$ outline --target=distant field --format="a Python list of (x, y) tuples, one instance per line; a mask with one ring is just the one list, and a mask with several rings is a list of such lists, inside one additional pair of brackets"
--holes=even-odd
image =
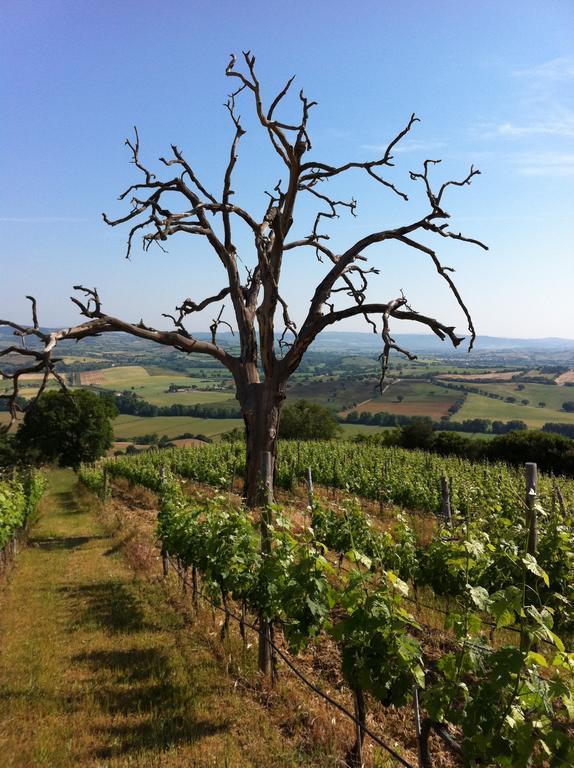
[(150, 377), (147, 371), (143, 366), (116, 366), (103, 369), (97, 371), (105, 385), (118, 387), (122, 386), (127, 387), (141, 383)]
[(235, 428), (243, 426), (243, 419), (204, 419), (189, 417), (138, 417), (127, 415), (121, 415), (114, 420), (114, 432), (117, 437), (124, 437), (130, 439), (134, 439), (142, 435), (156, 433), (160, 436), (164, 435), (171, 438), (183, 433), (202, 434), (212, 437)]
[[(196, 379), (174, 373), (150, 375), (147, 369), (141, 366), (119, 366), (91, 372), (81, 373), (82, 384), (92, 383), (97, 386), (114, 391), (130, 390), (149, 402), (161, 406), (168, 406), (175, 403), (189, 405), (219, 403), (230, 401), (235, 404), (234, 392), (229, 391), (210, 391), (194, 390), (189, 392), (169, 393), (167, 391), (171, 383), (181, 387), (189, 387), (193, 385), (204, 388), (213, 387), (214, 381), (203, 379)], [(90, 377), (94, 377), (94, 381), (89, 381)]]
[[(146, 368), (139, 366), (117, 366), (98, 370), (81, 372), (80, 380), (83, 387), (93, 386), (114, 391), (130, 390), (147, 401), (159, 406), (169, 406), (176, 403), (186, 405), (230, 403), (237, 405), (233, 391), (212, 391), (208, 388), (214, 386), (213, 380), (191, 378), (180, 374), (156, 375), (150, 376)], [(36, 395), (41, 378), (37, 373), (24, 376), (20, 393), (25, 397), (30, 398)], [(167, 391), (171, 383), (178, 386), (187, 387), (195, 386), (201, 388), (187, 392), (169, 393)], [(51, 378), (47, 387), (56, 389), (59, 385)], [(9, 384), (0, 381), (0, 391), (7, 391)]]
[[(92, 357), (78, 356), (74, 356), (66, 355), (61, 358), (63, 362), (70, 365), (91, 363), (93, 364), (95, 359)], [(96, 362), (103, 363), (108, 363), (112, 362), (105, 359), (105, 358), (98, 358)]]
[[(563, 401), (574, 400), (574, 389), (553, 384), (510, 381), (511, 377), (521, 372), (551, 381), (550, 376), (527, 366), (519, 370), (520, 362), (515, 362), (511, 369), (471, 368), (430, 361), (397, 365), (387, 377), (385, 393), (379, 394), (373, 371), (373, 360), (367, 356), (360, 357), (343, 355), (330, 369), (325, 362), (318, 362), (315, 374), (305, 374), (306, 380), (296, 377), (287, 390), (288, 402), (305, 399), (322, 404), (343, 415), (352, 411), (426, 417), (439, 421), (463, 394), (423, 378), (439, 371), (445, 383), (453, 378), (481, 380), (469, 385), (505, 398), (515, 398), (515, 404), (475, 394), (468, 394), (465, 404), (451, 419), (458, 422), (474, 418), (505, 421), (522, 419), (530, 428), (539, 429), (547, 422), (574, 424), (574, 414), (562, 410)], [(231, 383), (225, 371), (216, 379), (209, 368), (196, 369), (193, 377), (144, 360), (142, 365), (117, 365), (80, 373), (82, 386), (92, 386), (113, 391), (128, 390), (157, 406), (184, 405), (239, 405), (232, 390), (210, 389), (222, 382)], [(166, 417), (144, 418), (122, 415), (115, 422), (115, 434), (134, 441), (139, 436), (155, 432), (171, 438), (184, 432), (214, 436), (243, 424), (241, 419), (204, 419), (188, 417)], [(40, 375), (23, 376), (21, 394), (29, 398), (37, 393)], [(381, 432), (383, 428), (363, 425), (344, 425), (342, 434), (348, 436)], [(559, 385), (574, 381), (574, 368), (557, 378)], [(168, 393), (171, 383), (182, 388), (197, 387), (189, 391)], [(420, 378), (406, 379), (399, 376), (398, 369), (411, 374), (417, 372)], [(121, 355), (110, 352), (109, 358), (122, 361)], [(347, 368), (358, 362), (361, 368), (354, 372)], [(6, 391), (9, 383), (0, 381), (0, 391)], [(77, 362), (87, 363), (89, 357), (76, 357)], [(6, 422), (8, 414), (0, 414), (0, 424)], [(521, 405), (521, 400), (527, 400), (529, 405)], [(49, 388), (58, 387), (52, 380)]]
[(468, 419), (479, 418), (504, 421), (515, 420), (523, 420), (530, 428), (539, 429), (547, 422), (560, 422), (574, 424), (574, 414), (547, 408), (541, 408), (534, 406), (526, 406), (511, 404), (474, 394), (469, 394), (462, 408), (455, 415), (452, 420), (458, 422)]
[(557, 377), (555, 381), (559, 386), (563, 386), (565, 384), (570, 383), (574, 383), (574, 370), (569, 370)]
[(106, 380), (102, 371), (98, 370), (92, 371), (82, 371), (80, 374), (80, 384), (83, 386), (99, 386), (105, 384)]
[(448, 414), (448, 409), (460, 396), (454, 391), (445, 389), (428, 382), (414, 382), (410, 380), (401, 380), (390, 385), (382, 395), (376, 395), (367, 400), (357, 404), (352, 410), (374, 413), (386, 412), (398, 415), (413, 416), (426, 416), (438, 421), (443, 416)]
[(492, 433), (461, 432), (455, 432), (451, 430), (437, 430), (437, 434), (441, 433), (455, 434), (459, 434), (466, 438), (470, 438), (479, 440), (483, 441), (487, 441), (491, 440), (497, 436)]
[[(108, 452), (108, 455), (112, 456), (115, 451), (124, 451), (131, 445), (138, 445), (137, 440), (135, 439), (132, 441), (116, 441)], [(177, 447), (190, 447), (188, 446), (200, 447), (205, 445), (204, 441), (193, 439), (178, 439), (171, 442)], [(147, 449), (151, 446), (141, 444), (140, 449)]]
[[(506, 384), (481, 384), (479, 389), (501, 395), (504, 397), (510, 396), (514, 397), (519, 401), (523, 399), (529, 400), (529, 406), (538, 406), (539, 402), (544, 402), (547, 410), (553, 410), (560, 411), (563, 403), (567, 400), (574, 400), (574, 391), (569, 388), (560, 387), (554, 384), (542, 384), (530, 383), (518, 384), (513, 382)], [(520, 390), (516, 387), (524, 387)]]
[(475, 381), (509, 381), (516, 375), (522, 373), (521, 369), (513, 371), (498, 371), (486, 373), (458, 373), (442, 374), (437, 378), (444, 379), (456, 379), (460, 380), (467, 379), (471, 379)]
[(302, 399), (320, 403), (337, 411), (347, 408), (352, 409), (355, 404), (376, 396), (376, 382), (372, 378), (366, 381), (351, 379), (343, 379), (336, 381), (331, 380), (323, 381), (311, 381), (304, 383), (298, 383), (287, 388), (287, 398), (288, 402)]
[(524, 375), (531, 377), (534, 377), (538, 379), (542, 382), (546, 381), (553, 382), (554, 380), (554, 374), (552, 373), (544, 372), (538, 369), (532, 369), (526, 371)]
[[(35, 397), (38, 392), (42, 377), (35, 379), (20, 380), (19, 395), (27, 399)], [(11, 383), (0, 381), (0, 393), (5, 393), (12, 390), (12, 386)], [(46, 386), (46, 390), (59, 389), (60, 385), (52, 378), (50, 378)], [(66, 375), (62, 374), (65, 381), (66, 381)]]
[(29, 373), (21, 375), (20, 380), (21, 383), (25, 382), (38, 382), (42, 381), (44, 377), (44, 373)]

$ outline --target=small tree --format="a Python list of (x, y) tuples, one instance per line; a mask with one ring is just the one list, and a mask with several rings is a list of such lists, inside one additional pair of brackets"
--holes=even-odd
[(18, 458), (13, 435), (9, 435), (5, 432), (0, 434), (0, 468), (11, 467), (17, 463)]
[(113, 443), (113, 432), (111, 421), (118, 413), (110, 402), (87, 390), (78, 390), (71, 393), (50, 391), (43, 394), (38, 400), (34, 408), (28, 411), (21, 426), (16, 435), (16, 445), (32, 462), (45, 463), (57, 462), (62, 466), (77, 468), (84, 462), (92, 462), (103, 456)]
[[(119, 200), (132, 200), (129, 210), (116, 218), (103, 216), (109, 226), (129, 224), (128, 256), (136, 236), (143, 235), (143, 247), (162, 246), (172, 236), (181, 233), (206, 240), (226, 275), (224, 284), (202, 299), (184, 298), (168, 317), (174, 327), (162, 331), (141, 322), (130, 322), (106, 313), (97, 289), (75, 286), (83, 297), (72, 299), (86, 320), (75, 327), (48, 333), (40, 329), (32, 296), (33, 326), (26, 327), (8, 320), (0, 320), (22, 338), (37, 337), (41, 349), (8, 346), (0, 355), (23, 354), (30, 364), (4, 370), (1, 377), (12, 380), (11, 406), (15, 419), (19, 379), (23, 373), (44, 371), (44, 383), (51, 374), (59, 379), (52, 353), (59, 342), (119, 331), (191, 354), (209, 355), (227, 368), (233, 378), (245, 423), (247, 452), (245, 494), (249, 504), (258, 503), (261, 487), (270, 488), (281, 412), (287, 382), (318, 334), (340, 321), (360, 316), (382, 337), (382, 376), (393, 349), (413, 360), (415, 356), (398, 346), (391, 334), (392, 320), (413, 321), (458, 346), (462, 341), (454, 327), (412, 309), (405, 295), (385, 298), (368, 296), (369, 278), (380, 270), (368, 264), (368, 252), (375, 244), (390, 244), (426, 255), (448, 287), (467, 320), (471, 349), (475, 336), (472, 319), (452, 279), (452, 268), (443, 265), (434, 249), (428, 245), (428, 236), (486, 246), (449, 229), (445, 200), (447, 191), (470, 184), (479, 171), (472, 167), (464, 178), (434, 187), (430, 173), (439, 161), (426, 159), (420, 171), (410, 171), (410, 180), (423, 186), (429, 209), (398, 227), (381, 227), (339, 247), (332, 246), (323, 225), (344, 211), (356, 216), (357, 201), (334, 198), (327, 193), (328, 181), (355, 171), (363, 173), (386, 191), (407, 202), (407, 195), (383, 175), (393, 164), (395, 148), (419, 120), (413, 114), (377, 159), (333, 164), (314, 154), (308, 128), (310, 113), (315, 104), (300, 91), (298, 116), (291, 120), (276, 116), (292, 86), (293, 78), (266, 105), (255, 67), (255, 56), (243, 53), (243, 70), (239, 70), (232, 55), (225, 75), (238, 86), (225, 104), (234, 130), (220, 194), (208, 189), (199, 174), (174, 144), (169, 158), (159, 158), (167, 172), (163, 178), (150, 170), (141, 159), (139, 136), (126, 142), (142, 180), (129, 186)], [(238, 146), (245, 132), (235, 106), (239, 96), (251, 95), (257, 122), (284, 167), (284, 177), (267, 193), (268, 201), (262, 215), (249, 213), (234, 196), (233, 182)], [(292, 319), (281, 289), (284, 256), (302, 248), (324, 264), (324, 275), (311, 292), (307, 314), (300, 328)], [(310, 233), (291, 235), (298, 200), (304, 196), (317, 206)], [(223, 300), (231, 302), (240, 353), (227, 351), (217, 338), (220, 326), (232, 327), (223, 318)], [(186, 321), (198, 312), (215, 304), (210, 340), (197, 339), (186, 327)], [(237, 252), (235, 235), (238, 227), (246, 228), (252, 239), (252, 257)], [(271, 464), (262, 459), (270, 452)]]
[(312, 403), (304, 400), (300, 400), (294, 403), (285, 406), (282, 416), (279, 431), (280, 438), (305, 440), (322, 439), (332, 439), (339, 433), (341, 429), (333, 413), (327, 408), (317, 403)]
[(400, 440), (401, 446), (411, 449), (429, 449), (433, 441), (434, 433), (434, 427), (432, 421), (427, 417), (414, 417), (410, 423), (402, 427), (401, 431)]

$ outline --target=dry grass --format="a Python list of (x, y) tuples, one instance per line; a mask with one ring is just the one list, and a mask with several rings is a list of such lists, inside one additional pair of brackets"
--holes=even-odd
[(574, 370), (568, 370), (559, 376), (555, 379), (555, 383), (560, 386), (564, 386), (566, 384), (574, 384)]
[(523, 372), (519, 370), (517, 371), (496, 371), (488, 373), (474, 373), (442, 374), (436, 377), (439, 379), (461, 381), (485, 382), (506, 381), (510, 381), (515, 376)]
[(105, 383), (105, 378), (103, 374), (99, 369), (94, 371), (82, 371), (80, 374), (80, 382), (82, 386), (101, 385)]

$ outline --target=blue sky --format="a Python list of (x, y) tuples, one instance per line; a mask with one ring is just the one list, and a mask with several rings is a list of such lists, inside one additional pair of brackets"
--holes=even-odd
[[(119, 215), (128, 211), (116, 198), (137, 177), (122, 140), (138, 125), (144, 161), (153, 168), (176, 142), (208, 186), (220, 189), (232, 128), (223, 104), (231, 87), (224, 74), (230, 52), (252, 49), (266, 96), (272, 98), (290, 75), (318, 103), (311, 116), (312, 158), (332, 163), (373, 159), (415, 111), (421, 120), (399, 149), (391, 178), (411, 196), (407, 204), (356, 172), (332, 187), (333, 194), (358, 199), (358, 219), (342, 216), (332, 227), (331, 247), (341, 251), (365, 233), (407, 223), (426, 210), (421, 192), (408, 178), (426, 158), (443, 159), (433, 178), (464, 178), (472, 162), (482, 171), (470, 187), (453, 191), (446, 199), (452, 229), (488, 243), (488, 253), (464, 243), (435, 243), (446, 264), (455, 268), (458, 285), (472, 312), (479, 333), (502, 336), (574, 336), (574, 3), (570, 0), (474, 2), (447, 0), (391, 2), (326, 0), (229, 2), (101, 0), (95, 3), (21, 0), (3, 4), (0, 31), (0, 101), (4, 107), (0, 130), (0, 316), (23, 321), (28, 317), (27, 292), (37, 296), (43, 325), (73, 324), (78, 316), (68, 299), (73, 284), (97, 285), (107, 310), (125, 319), (165, 325), (160, 316), (188, 296), (197, 301), (224, 285), (216, 262), (198, 239), (183, 236), (170, 242), (168, 256), (155, 249), (124, 260), (127, 229), (105, 227), (100, 212)], [(464, 328), (464, 318), (424, 255), (388, 246), (371, 250), (371, 263), (382, 270), (369, 295), (384, 301), (404, 290), (414, 308)], [(281, 173), (245, 97), (238, 107), (248, 132), (241, 143), (235, 198), (259, 217), (266, 207), (265, 189), (272, 189)], [(283, 289), (296, 319), (301, 321), (315, 284), (325, 269), (309, 251), (286, 258)], [(236, 241), (241, 256), (248, 265), (253, 258), (247, 233), (237, 230)], [(302, 204), (298, 233), (307, 233), (312, 212)], [(189, 325), (194, 330), (208, 327), (212, 311)], [(285, 104), (283, 118), (296, 114), (297, 98)], [(343, 329), (363, 330), (356, 319)]]

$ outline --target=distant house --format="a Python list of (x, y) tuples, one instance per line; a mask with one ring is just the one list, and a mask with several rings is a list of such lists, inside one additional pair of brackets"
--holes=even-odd
[(169, 393), (182, 393), (189, 392), (193, 391), (197, 389), (196, 385), (184, 386), (179, 386), (172, 383), (169, 387), (167, 391)]

